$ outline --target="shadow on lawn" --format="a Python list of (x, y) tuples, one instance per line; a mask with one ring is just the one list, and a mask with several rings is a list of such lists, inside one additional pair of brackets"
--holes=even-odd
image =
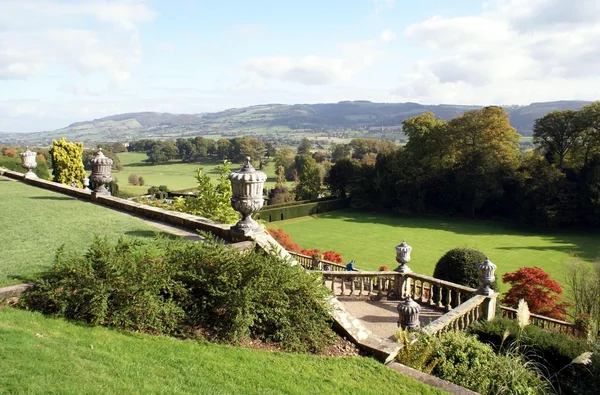
[(474, 236), (499, 236), (499, 245), (501, 245), (501, 236), (521, 236), (526, 237), (535, 236), (542, 237), (550, 243), (556, 245), (542, 246), (494, 247), (498, 249), (509, 250), (557, 251), (567, 253), (573, 252), (585, 261), (595, 261), (600, 255), (600, 250), (594, 238), (600, 236), (600, 232), (543, 229), (539, 230), (514, 224), (474, 219), (440, 217), (436, 216), (423, 216), (381, 212), (375, 212), (347, 210), (340, 210), (319, 215), (318, 218), (336, 220), (352, 223), (377, 224), (383, 227), (388, 226), (392, 229), (407, 228), (441, 230), (461, 235)]
[(164, 237), (172, 239), (174, 239), (178, 238), (178, 236), (162, 231), (138, 230), (134, 230), (136, 231), (128, 231), (123, 233), (126, 235), (136, 237), (147, 238)]
[(58, 201), (67, 200), (75, 200), (75, 198), (66, 196), (31, 196), (33, 197), (29, 197), (29, 199), (40, 200), (60, 200)]

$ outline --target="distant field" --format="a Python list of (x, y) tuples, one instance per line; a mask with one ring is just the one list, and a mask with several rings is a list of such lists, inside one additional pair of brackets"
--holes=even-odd
[[(160, 165), (152, 165), (146, 162), (147, 156), (145, 153), (119, 153), (118, 155), (124, 170), (117, 172), (113, 172), (113, 177), (117, 177), (120, 190), (129, 193), (139, 195), (145, 194), (149, 186), (156, 185), (154, 186), (166, 185), (172, 190), (177, 190), (193, 188), (196, 186), (196, 181), (195, 176), (197, 168), (202, 167), (203, 172), (214, 178), (219, 176), (215, 168), (223, 163), (221, 161), (213, 160), (207, 160), (197, 163), (183, 163), (179, 160)], [(274, 167), (273, 163), (270, 163), (261, 170), (266, 173), (269, 178), (266, 184), (268, 186), (274, 186), (275, 182)], [(146, 185), (142, 186), (134, 186), (128, 183), (128, 178), (130, 174), (135, 174), (144, 178)], [(231, 170), (234, 171), (242, 166), (238, 163), (231, 164)]]
[[(413, 248), (410, 266), (415, 272), (432, 275), (436, 263), (445, 252), (456, 247), (467, 247), (481, 250), (498, 266), (497, 273), (498, 277), (522, 267), (537, 266), (543, 268), (559, 283), (563, 283), (570, 259), (569, 253), (574, 252), (586, 261), (593, 262), (599, 254), (598, 234), (579, 232), (540, 232), (528, 231), (498, 223), (470, 220), (404, 216), (388, 214), (351, 211), (336, 211), (316, 217), (305, 217), (270, 223), (269, 227), (283, 229), (291, 235), (292, 240), (304, 248), (332, 249), (340, 252), (346, 263), (354, 258), (356, 267), (367, 270), (376, 270), (384, 264), (393, 269), (397, 266), (394, 247), (405, 238)], [(509, 288), (501, 283), (501, 290), (505, 291)]]
[(33, 276), (50, 267), (57, 249), (63, 244), (70, 250), (82, 250), (92, 242), (95, 234), (115, 237), (126, 235), (149, 237), (153, 236), (157, 229), (136, 218), (67, 196), (0, 177), (0, 223), (2, 246), (0, 257), (0, 286), (24, 282), (22, 276)]

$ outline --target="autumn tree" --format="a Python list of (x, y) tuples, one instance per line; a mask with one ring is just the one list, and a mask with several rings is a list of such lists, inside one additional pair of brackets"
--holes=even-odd
[(582, 128), (577, 119), (577, 112), (573, 110), (565, 110), (561, 111), (553, 111), (542, 117), (543, 118), (536, 119), (533, 128), (533, 143), (546, 154), (551, 161), (555, 155), (558, 159), (558, 168), (563, 170), (565, 157), (577, 143), (582, 132)]
[(570, 305), (565, 302), (561, 302), (562, 288), (557, 282), (551, 279), (549, 275), (539, 267), (523, 267), (512, 273), (505, 273), (502, 278), (504, 283), (510, 283), (511, 287), (501, 302), (512, 308), (517, 308), (520, 299), (524, 299), (527, 303), (531, 313), (542, 315), (557, 319), (564, 320), (566, 317), (566, 308)]
[(83, 143), (79, 143), (67, 142), (63, 136), (60, 140), (54, 140), (51, 148), (49, 152), (52, 158), (53, 168), (53, 181), (68, 185), (75, 182), (79, 188), (83, 187), (82, 180), (87, 176), (83, 164)]

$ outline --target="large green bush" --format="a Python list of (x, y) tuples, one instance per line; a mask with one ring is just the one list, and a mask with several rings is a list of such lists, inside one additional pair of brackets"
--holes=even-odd
[[(479, 273), (477, 269), (477, 264), (485, 261), (486, 255), (482, 252), (477, 250), (465, 248), (456, 248), (449, 251), (440, 258), (435, 267), (433, 276), (436, 278), (456, 283), (473, 288), (479, 288)], [(497, 283), (493, 282), (492, 287), (496, 291), (498, 290)]]
[[(525, 350), (524, 355), (527, 359), (543, 366), (548, 373), (554, 387), (562, 393), (569, 394), (588, 394), (597, 393), (597, 389), (600, 385), (600, 357), (596, 351), (593, 355), (591, 365), (572, 364), (573, 359), (587, 351), (593, 351), (595, 347), (580, 339), (573, 338), (567, 335), (548, 331), (532, 325), (526, 326), (519, 338), (520, 331), (516, 321), (502, 318), (498, 318), (489, 322), (479, 322), (471, 327), (470, 331), (482, 341), (490, 344), (497, 350), (504, 349), (516, 342), (517, 338)], [(511, 334), (504, 340), (504, 337), (507, 329)]]
[(468, 335), (463, 332), (449, 332), (443, 334), (439, 337), (421, 336), (416, 343), (410, 344), (405, 335), (400, 334), (399, 338), (404, 343), (404, 347), (399, 353), (397, 359), (402, 363), (435, 376), (484, 394), (546, 394), (547, 386), (541, 374), (527, 365), (520, 355), (497, 355), (491, 347), (477, 340), (476, 336)]
[(116, 241), (97, 238), (84, 254), (59, 250), (52, 268), (34, 288), (23, 295), (22, 304), (28, 308), (88, 323), (161, 334), (185, 336), (195, 333), (200, 329), (217, 339), (233, 342), (246, 338), (251, 338), (280, 344), (285, 349), (297, 351), (317, 351), (330, 344), (333, 336), (326, 300), (326, 290), (320, 286), (319, 279), (296, 266), (291, 266), (277, 257), (258, 253), (243, 253), (231, 247), (209, 240), (204, 243), (193, 243), (185, 240), (160, 238), (150, 241), (123, 239)]

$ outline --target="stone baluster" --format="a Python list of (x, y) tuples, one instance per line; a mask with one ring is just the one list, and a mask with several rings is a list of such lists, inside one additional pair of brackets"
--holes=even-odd
[(452, 310), (452, 290), (450, 289), (446, 289), (447, 298), (446, 311), (448, 311)]

